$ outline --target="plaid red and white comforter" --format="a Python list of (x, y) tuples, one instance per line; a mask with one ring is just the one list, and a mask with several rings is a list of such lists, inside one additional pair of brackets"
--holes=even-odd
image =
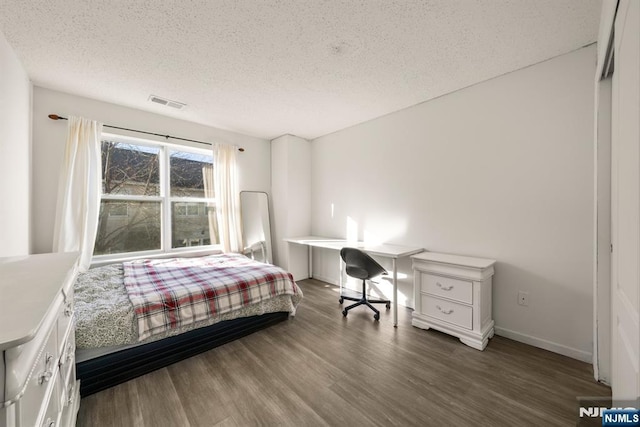
[(299, 291), (291, 274), (276, 266), (257, 262), (238, 254), (226, 254), (195, 258), (152, 259), (138, 260), (124, 263), (124, 284), (135, 311), (140, 341), (159, 333), (182, 327), (280, 295), (296, 295)]

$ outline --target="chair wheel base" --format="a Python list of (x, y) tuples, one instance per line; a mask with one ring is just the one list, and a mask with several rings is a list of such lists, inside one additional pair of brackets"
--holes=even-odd
[(347, 317), (348, 312), (346, 311), (348, 310), (343, 310), (342, 313), (344, 317)]
[(375, 315), (373, 316), (375, 321), (379, 321), (380, 317), (379, 313), (375, 313), (377, 314), (373, 314)]
[(386, 303), (385, 307), (387, 308), (385, 309), (390, 309), (391, 307), (390, 302)]
[(344, 300), (341, 296), (339, 299), (339, 304), (343, 304)]

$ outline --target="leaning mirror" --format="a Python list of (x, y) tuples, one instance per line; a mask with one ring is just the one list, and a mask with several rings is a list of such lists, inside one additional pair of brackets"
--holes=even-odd
[(240, 195), (243, 238), (243, 253), (247, 256), (260, 262), (272, 263), (272, 257), (271, 238), (269, 216), (268, 197), (265, 192), (247, 191), (242, 191)]

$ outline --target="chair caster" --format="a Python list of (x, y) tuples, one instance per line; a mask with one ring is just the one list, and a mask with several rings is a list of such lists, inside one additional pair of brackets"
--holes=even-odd
[(347, 317), (348, 312), (346, 311), (348, 310), (344, 310), (342, 311), (343, 317)]
[(390, 303), (388, 303), (390, 302), (386, 303), (385, 307), (387, 308), (385, 309), (390, 309), (391, 307)]
[(343, 304), (344, 300), (341, 296), (339, 299), (339, 304)]
[(379, 313), (375, 313), (374, 316), (373, 315), (375, 321), (379, 321), (380, 317), (380, 314)]

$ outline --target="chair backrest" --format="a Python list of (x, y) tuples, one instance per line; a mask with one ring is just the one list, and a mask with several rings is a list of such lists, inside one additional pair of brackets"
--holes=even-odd
[(346, 265), (346, 272), (349, 276), (365, 280), (372, 278), (381, 274), (385, 274), (386, 270), (370, 256), (361, 250), (355, 248), (343, 247), (340, 252), (341, 257)]

